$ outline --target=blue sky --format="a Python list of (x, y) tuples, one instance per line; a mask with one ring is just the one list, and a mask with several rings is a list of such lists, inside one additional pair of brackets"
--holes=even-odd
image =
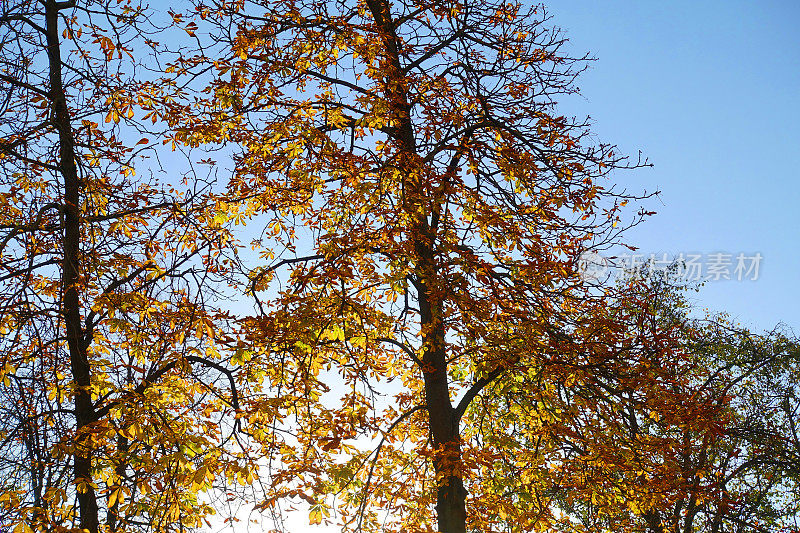
[(564, 29), (575, 53), (587, 51), (598, 59), (578, 82), (585, 99), (570, 103), (570, 109), (591, 116), (599, 139), (614, 143), (633, 156), (641, 149), (655, 168), (619, 174), (615, 180), (632, 191), (661, 189), (661, 198), (644, 204), (659, 213), (629, 233), (628, 240), (644, 253), (701, 253), (705, 255), (720, 252), (733, 254), (732, 274), (737, 253), (762, 253), (759, 276), (755, 281), (708, 281), (695, 297), (698, 307), (727, 312), (745, 325), (766, 330), (783, 321), (800, 334), (800, 234), (797, 209), (800, 202), (800, 170), (797, 162), (800, 143), (800, 3), (792, 1), (665, 2), (647, 1), (604, 2), (585, 0), (562, 0), (547, 3), (554, 24)]

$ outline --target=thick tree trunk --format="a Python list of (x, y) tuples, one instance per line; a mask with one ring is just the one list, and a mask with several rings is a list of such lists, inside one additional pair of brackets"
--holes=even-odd
[(664, 529), (661, 521), (660, 514), (654, 510), (650, 510), (643, 515), (648, 527), (648, 533), (664, 533)]
[(425, 388), (425, 397), (433, 443), (436, 449), (433, 464), (437, 480), (437, 502), (436, 506), (439, 531), (443, 533), (466, 533), (466, 508), (465, 503), (467, 492), (464, 487), (461, 472), (461, 451), (458, 418), (450, 400), (449, 393), (446, 353), (444, 347), (444, 330), (441, 314), (441, 305), (432, 305), (424, 281), (421, 285), (419, 300), (425, 350), (422, 358)]
[(417, 229), (415, 246), (418, 259), (416, 276), (421, 329), (424, 350), (422, 360), (425, 389), (425, 398), (432, 440), (435, 451), (433, 465), (437, 480), (437, 506), (438, 530), (442, 533), (466, 533), (466, 490), (463, 484), (461, 468), (461, 444), (458, 415), (452, 404), (449, 393), (449, 382), (442, 301), (435, 287), (436, 271), (434, 255), (431, 243), (431, 230), (423, 220)]
[(63, 179), (64, 193), (62, 211), (64, 221), (62, 271), (62, 313), (64, 318), (72, 377), (75, 384), (75, 408), (77, 437), (73, 454), (73, 474), (78, 492), (80, 527), (86, 529), (91, 533), (97, 533), (99, 525), (97, 500), (95, 492), (91, 485), (91, 470), (92, 462), (90, 440), (86, 435), (82, 435), (82, 430), (94, 421), (95, 415), (90, 392), (91, 369), (88, 361), (83, 334), (79, 294), (80, 274), (80, 185), (75, 156), (75, 146), (63, 83), (58, 24), (59, 10), (70, 4), (47, 0), (45, 7), (46, 29), (49, 63), (50, 96), (53, 120), (59, 136), (58, 166)]
[(466, 533), (466, 492), (461, 475), (461, 452), (459, 426), (459, 418), (450, 400), (442, 300), (434, 288), (436, 279), (435, 253), (436, 229), (428, 222), (429, 209), (438, 203), (426, 194), (427, 186), (417, 169), (418, 159), (410, 103), (406, 89), (408, 85), (399, 56), (400, 40), (396, 33), (396, 26), (387, 0), (366, 0), (384, 46), (385, 60), (384, 94), (392, 110), (392, 117), (396, 127), (391, 135), (401, 149), (397, 163), (404, 172), (407, 181), (403, 184), (404, 208), (416, 219), (411, 236), (415, 243), (416, 261), (415, 278), (420, 314), (420, 325), (424, 350), (422, 360), (425, 389), (425, 398), (433, 444), (436, 449), (433, 464), (437, 480), (437, 511), (438, 528), (441, 533)]

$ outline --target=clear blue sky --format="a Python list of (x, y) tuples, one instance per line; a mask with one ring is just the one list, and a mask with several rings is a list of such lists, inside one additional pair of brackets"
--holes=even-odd
[(559, 0), (546, 3), (555, 24), (564, 29), (575, 52), (588, 51), (598, 59), (578, 83), (586, 99), (569, 107), (592, 117), (599, 139), (615, 143), (634, 156), (640, 148), (656, 167), (620, 175), (616, 179), (631, 191), (660, 189), (662, 199), (645, 204), (659, 213), (629, 234), (628, 240), (646, 253), (761, 253), (763, 257), (758, 281), (709, 281), (696, 297), (697, 306), (728, 312), (743, 324), (762, 330), (783, 321), (800, 335), (800, 209), (800, 29), (800, 3), (792, 0), (696, 2)]

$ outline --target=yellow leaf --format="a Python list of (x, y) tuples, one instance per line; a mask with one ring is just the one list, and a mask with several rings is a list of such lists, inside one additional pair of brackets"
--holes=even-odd
[(355, 347), (359, 348), (363, 348), (366, 346), (366, 342), (367, 340), (365, 336), (355, 336), (350, 339), (350, 343)]
[(91, 482), (85, 478), (79, 478), (76, 483), (76, 488), (77, 492), (82, 494), (88, 492), (90, 488), (96, 489), (97, 485)]
[(206, 466), (201, 466), (195, 473), (193, 479), (194, 483), (198, 484), (203, 484), (206, 478), (207, 468)]
[(14, 533), (33, 533), (32, 529), (28, 526), (28, 524), (24, 522), (20, 522), (14, 527), (13, 532)]
[(318, 506), (311, 507), (309, 514), (309, 525), (316, 525), (321, 524), (322, 520), (322, 513)]
[(120, 488), (115, 489), (110, 495), (108, 499), (108, 507), (112, 507), (118, 502), (121, 504), (123, 501), (123, 495)]

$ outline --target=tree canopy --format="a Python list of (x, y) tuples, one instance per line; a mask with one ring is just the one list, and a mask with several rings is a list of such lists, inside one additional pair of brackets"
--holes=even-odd
[(692, 319), (680, 291), (667, 276), (600, 285), (580, 276), (581, 254), (622, 244), (623, 232), (650, 214), (625, 207), (646, 197), (614, 187), (614, 172), (646, 165), (595, 139), (586, 120), (559, 114), (558, 101), (572, 94), (589, 58), (573, 55), (544, 7), (512, 2), (215, 0), (184, 11), (162, 11), (132, 1), (41, 1), (3, 3), (0, 129), (0, 267), (0, 396), (0, 526), (26, 531), (175, 531), (210, 528), (212, 513), (231, 523), (241, 519), (225, 502), (250, 504), (278, 529), (284, 512), (303, 508), (311, 524), (336, 523), (346, 531), (792, 532), (800, 445), (796, 433), (796, 342), (789, 333), (752, 334), (721, 319)]

